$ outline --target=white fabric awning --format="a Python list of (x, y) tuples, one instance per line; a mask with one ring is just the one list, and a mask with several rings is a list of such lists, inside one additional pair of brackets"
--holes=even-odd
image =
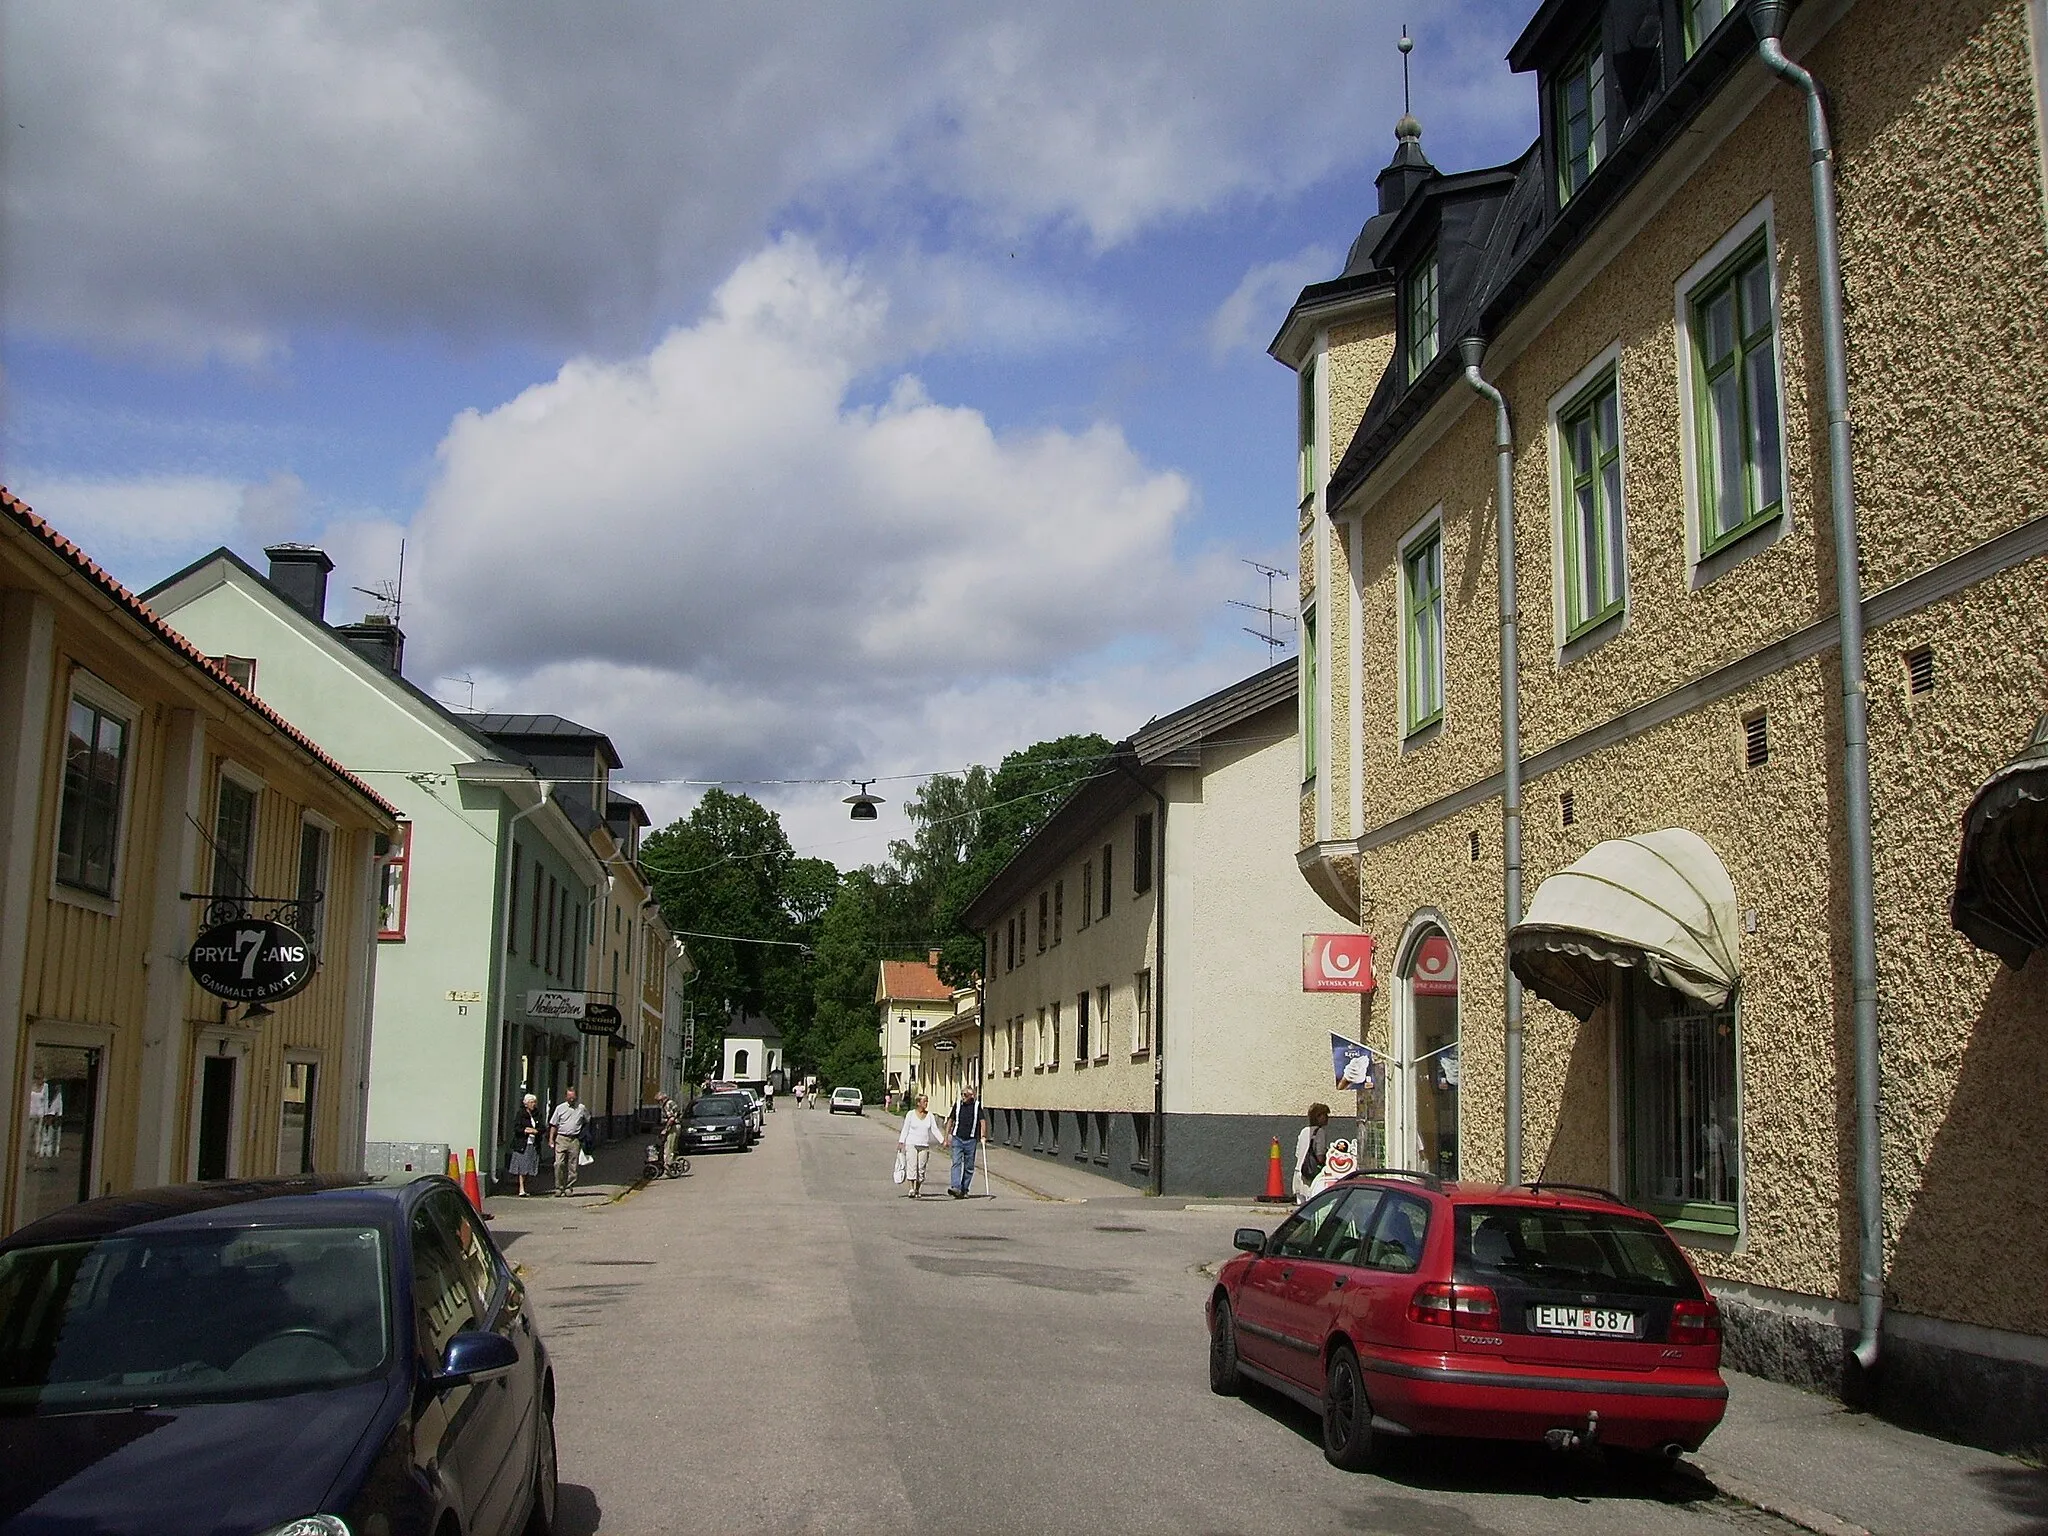
[(1739, 978), (1739, 922), (1732, 882), (1714, 850), (1694, 832), (1672, 828), (1599, 843), (1567, 869), (1541, 883), (1524, 919), (1509, 934), (1509, 959), (1515, 973), (1533, 992), (1585, 1020), (1607, 999), (1613, 967), (1636, 967), (1652, 980), (1713, 1008), (1725, 1005)]

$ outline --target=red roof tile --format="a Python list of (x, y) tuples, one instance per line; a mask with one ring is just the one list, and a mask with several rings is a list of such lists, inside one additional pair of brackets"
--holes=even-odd
[(951, 1002), (954, 989), (939, 978), (936, 966), (926, 962), (883, 960), (882, 965), (882, 994), (890, 1000), (909, 1001)]
[(314, 742), (238, 682), (83, 552), (72, 540), (66, 538), (4, 487), (0, 485), (0, 510), (75, 568), (103, 592), (112, 598), (147, 630), (294, 743), (323, 768), (377, 808), (396, 819), (399, 811), (317, 746)]

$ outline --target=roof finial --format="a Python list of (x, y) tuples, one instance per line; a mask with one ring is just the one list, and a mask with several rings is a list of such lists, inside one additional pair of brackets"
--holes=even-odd
[(1415, 45), (1404, 22), (1401, 36), (1397, 45), (1401, 55), (1403, 72), (1403, 91), (1404, 111), (1395, 127), (1396, 140), (1402, 142), (1419, 141), (1422, 127), (1412, 114), (1410, 94), (1410, 79), (1409, 58)]

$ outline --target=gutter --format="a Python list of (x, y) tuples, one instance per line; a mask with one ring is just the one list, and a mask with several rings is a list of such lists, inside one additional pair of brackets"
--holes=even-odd
[(1825, 104), (1815, 77), (1786, 58), (1782, 45), (1787, 0), (1754, 0), (1749, 12), (1763, 66), (1801, 92), (1805, 100), (1815, 224), (1816, 270), (1828, 421), (1829, 485), (1835, 554), (1844, 740), (1842, 767), (1849, 869), (1848, 898), (1852, 970), (1859, 1244), (1859, 1340), (1852, 1352), (1861, 1370), (1871, 1371), (1878, 1362), (1883, 1312), (1884, 1255), (1881, 1145), (1878, 1118), (1881, 1073), (1874, 905), (1873, 842), (1859, 533), (1853, 483), (1842, 278), (1832, 145)]
[[(1505, 932), (1511, 932), (1522, 918), (1522, 774), (1519, 712), (1518, 611), (1513, 492), (1513, 430), (1507, 403), (1502, 393), (1482, 376), (1480, 365), (1485, 353), (1485, 340), (1472, 335), (1457, 344), (1466, 384), (1495, 405), (1496, 499), (1498, 522), (1501, 748), (1503, 768), (1504, 898)], [(1521, 1184), (1523, 1169), (1523, 989), (1511, 966), (1505, 966), (1505, 1144), (1506, 1184)]]

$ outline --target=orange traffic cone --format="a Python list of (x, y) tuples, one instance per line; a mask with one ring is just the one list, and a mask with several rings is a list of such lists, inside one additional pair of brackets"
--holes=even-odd
[(1268, 1162), (1265, 1192), (1258, 1197), (1259, 1203), (1292, 1203), (1292, 1197), (1285, 1184), (1280, 1140), (1276, 1137), (1271, 1140)]
[(448, 1153), (446, 1175), (450, 1180), (460, 1184), (461, 1180), (461, 1172), (459, 1160), (452, 1146)]
[(464, 1192), (475, 1210), (481, 1213), (482, 1207), (482, 1195), (475, 1163), (474, 1149), (467, 1149), (461, 1181)]

